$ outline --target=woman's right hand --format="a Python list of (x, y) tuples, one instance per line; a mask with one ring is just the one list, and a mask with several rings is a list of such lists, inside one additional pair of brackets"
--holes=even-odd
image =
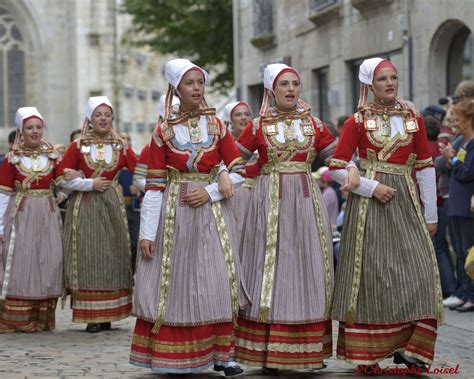
[(93, 190), (101, 192), (103, 192), (110, 186), (111, 182), (111, 181), (103, 177), (98, 177), (93, 179)]
[(140, 250), (144, 258), (152, 258), (154, 254), (154, 244), (153, 242), (149, 240), (144, 239), (139, 242)]
[(387, 203), (394, 197), (397, 190), (381, 183), (378, 183), (373, 193), (373, 196), (379, 201), (384, 204)]

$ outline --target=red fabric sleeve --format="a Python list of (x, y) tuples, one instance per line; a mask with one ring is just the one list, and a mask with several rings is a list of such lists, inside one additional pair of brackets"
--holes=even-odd
[(427, 167), (433, 167), (433, 160), (431, 154), (424, 124), (423, 117), (419, 116), (417, 119), (419, 130), (415, 133), (414, 140), (414, 149), (416, 156), (415, 169), (420, 170)]
[(150, 144), (149, 143), (145, 145), (141, 152), (137, 162), (139, 164), (143, 164), (147, 165), (148, 163), (148, 157), (150, 148)]
[(242, 175), (245, 173), (245, 168), (243, 159), (241, 157), (239, 149), (234, 141), (230, 132), (226, 131), (225, 127), (219, 122), (219, 123), (223, 136), (220, 141), (219, 146), (219, 152), (222, 159), (228, 168), (230, 172), (234, 172), (238, 173)]
[(15, 166), (9, 162), (8, 155), (4, 158), (0, 170), (0, 192), (3, 192), (11, 195), (11, 191), (15, 188)]
[(77, 146), (77, 141), (73, 141), (69, 146), (66, 151), (56, 171), (56, 179), (62, 176), (65, 168), (68, 168), (76, 170), (78, 169), (79, 157), (80, 152)]
[(335, 152), (332, 157), (329, 164), (329, 169), (332, 170), (338, 169), (345, 168), (348, 162), (350, 162), (355, 151), (358, 146), (360, 137), (360, 127), (355, 121), (354, 115), (353, 115), (347, 119), (342, 128), (341, 134), (339, 138)]
[(260, 122), (260, 120), (253, 120), (255, 121), (250, 121), (240, 135), (237, 141), (237, 146), (241, 151), (243, 156), (249, 156), (249, 158), (258, 147), (258, 143), (256, 134), (256, 132), (254, 136), (254, 122)]
[(312, 122), (314, 127), (317, 132), (316, 140), (315, 143), (315, 147), (316, 151), (321, 158), (325, 160), (333, 156), (336, 147), (336, 143), (334, 142), (334, 138), (327, 127), (326, 124), (322, 123), (323, 129), (321, 133), (320, 129), (313, 117)]
[(157, 128), (152, 136), (148, 156), (148, 166), (147, 170), (145, 191), (150, 190), (157, 190), (164, 191), (167, 183), (166, 153), (165, 148), (161, 135), (161, 128)]
[(137, 162), (137, 158), (135, 153), (131, 147), (132, 146), (128, 146), (127, 150), (125, 152), (126, 165), (128, 169), (133, 176), (135, 169), (135, 167)]

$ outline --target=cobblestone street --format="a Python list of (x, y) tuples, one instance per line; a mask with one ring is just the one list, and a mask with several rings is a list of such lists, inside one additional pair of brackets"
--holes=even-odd
[[(135, 378), (168, 377), (164, 375), (153, 374), (149, 370), (135, 367), (127, 364), (134, 318), (130, 318), (113, 324), (113, 330), (96, 334), (89, 334), (84, 331), (84, 325), (71, 323), (71, 313), (69, 309), (57, 310), (57, 327), (56, 331), (31, 334), (8, 334), (0, 335), (0, 378), (23, 378), (40, 377), (63, 378), (74, 377), (105, 378), (122, 377)], [(439, 329), (436, 360), (431, 368), (454, 367), (459, 363), (459, 375), (429, 375), (429, 377), (447, 377), (470, 378), (474, 377), (474, 313), (461, 314), (447, 310), (446, 315), (446, 324)], [(316, 373), (304, 371), (281, 373), (279, 377), (331, 378), (355, 376), (353, 367), (332, 357), (327, 363), (329, 368)], [(245, 378), (265, 378), (258, 369), (246, 368)], [(209, 370), (202, 375), (193, 375), (194, 378), (217, 377), (221, 375)], [(395, 367), (389, 359), (381, 363), (381, 367)]]

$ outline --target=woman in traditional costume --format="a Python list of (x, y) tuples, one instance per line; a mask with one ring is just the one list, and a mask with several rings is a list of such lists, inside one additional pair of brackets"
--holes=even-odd
[[(243, 370), (233, 364), (234, 346), (233, 325), (240, 305), (244, 306), (249, 302), (239, 276), (238, 247), (233, 227), (228, 228), (232, 219), (219, 200), (223, 199), (215, 180), (219, 165), (223, 161), (231, 173), (223, 172), (218, 176), (228, 175), (234, 184), (241, 183), (244, 166), (231, 135), (215, 115), (215, 109), (207, 107), (204, 97), (204, 89), (208, 79), (207, 72), (185, 59), (175, 59), (165, 65), (165, 76), (169, 83), (166, 101), (165, 119), (157, 128), (150, 143), (145, 197), (142, 205), (141, 216), (140, 246), (142, 253), (139, 259), (135, 278), (134, 313), (137, 318), (131, 350), (130, 363), (159, 372), (185, 374), (204, 370), (212, 365), (227, 376), (239, 374)], [(173, 94), (181, 98), (178, 112), (172, 112), (171, 102)]]
[[(313, 159), (318, 154), (324, 159), (331, 157), (335, 147), (334, 140), (324, 123), (311, 115), (309, 106), (300, 99), (301, 78), (296, 70), (284, 64), (271, 64), (266, 67), (264, 73), (264, 98), (259, 117), (247, 126), (238, 139), (238, 145), (244, 156), (249, 157), (257, 150), (260, 175), (256, 178), (251, 195), (242, 236), (241, 253), (242, 274), (245, 279), (252, 303), (251, 307), (240, 313), (236, 333), (236, 360), (247, 365), (263, 367), (265, 371), (275, 373), (280, 369), (296, 369), (323, 368), (323, 359), (332, 356), (332, 341), (330, 311), (333, 276), (333, 257), (330, 225), (318, 185), (311, 179), (310, 170)], [(276, 103), (276, 107), (269, 107), (272, 96)]]
[(35, 332), (45, 330), (53, 330), (55, 326), (55, 312), (57, 301), (62, 292), (62, 268), (63, 256), (60, 226), (60, 215), (53, 192), (60, 155), (49, 141), (43, 137), (44, 119), (35, 107), (24, 107), (17, 110), (15, 121), (18, 129), (12, 149), (3, 162), (0, 172), (0, 267), (0, 332)]
[(122, 168), (126, 167), (133, 173), (136, 162), (136, 157), (133, 151), (119, 136), (113, 128), (113, 108), (108, 98), (103, 96), (89, 98), (86, 120), (80, 137), (69, 146), (59, 168), (59, 176), (69, 169), (73, 169), (81, 172), (83, 177), (70, 180), (58, 178), (59, 185), (75, 191), (70, 200), (63, 232), (65, 263), (65, 288), (72, 296), (73, 322), (87, 323), (86, 331), (93, 333), (111, 328), (111, 322), (128, 317), (131, 311), (131, 285), (130, 246), (125, 209), (117, 182), (118, 175)]
[[(336, 356), (351, 363), (363, 366), (372, 374), (377, 362), (394, 355), (394, 363), (403, 363), (411, 368), (424, 370), (423, 363), (431, 364), (434, 354), (437, 328), (443, 317), (441, 290), (435, 253), (430, 236), (436, 231), (437, 219), (435, 174), (429, 149), (422, 116), (405, 101), (397, 97), (398, 85), (398, 72), (393, 63), (379, 58), (364, 60), (360, 67), (361, 93), (358, 112), (345, 122), (330, 168), (334, 179), (342, 184), (347, 173), (345, 169), (354, 152), (358, 148), (365, 187), (350, 194), (346, 207), (341, 248), (341, 257), (336, 276), (332, 318), (340, 321)], [(414, 169), (424, 209), (423, 215), (415, 182), (411, 177)], [(369, 87), (375, 99), (366, 105)]]

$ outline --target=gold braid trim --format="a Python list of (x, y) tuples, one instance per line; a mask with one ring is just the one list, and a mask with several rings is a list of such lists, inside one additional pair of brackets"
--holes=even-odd
[(216, 223), (217, 229), (223, 252), (228, 274), (232, 308), (232, 317), (235, 326), (239, 309), (238, 292), (238, 286), (235, 267), (233, 254), (231, 245), (224, 219), (220, 202), (216, 202), (211, 204), (212, 209)]
[(433, 161), (432, 157), (429, 157), (429, 158), (422, 160), (416, 160), (414, 165), (415, 169), (419, 169), (431, 166), (433, 165)]
[(8, 247), (7, 254), (5, 262), (5, 267), (2, 288), (0, 295), (0, 310), (4, 307), (6, 300), (7, 293), (9, 282), (14, 250), (16, 239), (16, 231), (15, 222), (18, 211), (19, 205), (23, 198), (25, 194), (20, 192), (21, 193), (17, 193), (14, 201), (13, 218), (12, 227)]
[(342, 160), (334, 158), (330, 158), (328, 161), (328, 165), (331, 166), (341, 168), (346, 168), (346, 167), (349, 162), (347, 161)]
[[(362, 197), (360, 200), (357, 218), (357, 234), (355, 246), (354, 268), (352, 280), (352, 289), (349, 300), (349, 306), (347, 311), (346, 320), (347, 324), (351, 324), (354, 322), (361, 276), (362, 257), (365, 232), (365, 228), (369, 199), (368, 197)], [(375, 166), (376, 156), (374, 151), (368, 148), (367, 153), (369, 163), (367, 168), (365, 177), (368, 179), (374, 179), (375, 175)]]

